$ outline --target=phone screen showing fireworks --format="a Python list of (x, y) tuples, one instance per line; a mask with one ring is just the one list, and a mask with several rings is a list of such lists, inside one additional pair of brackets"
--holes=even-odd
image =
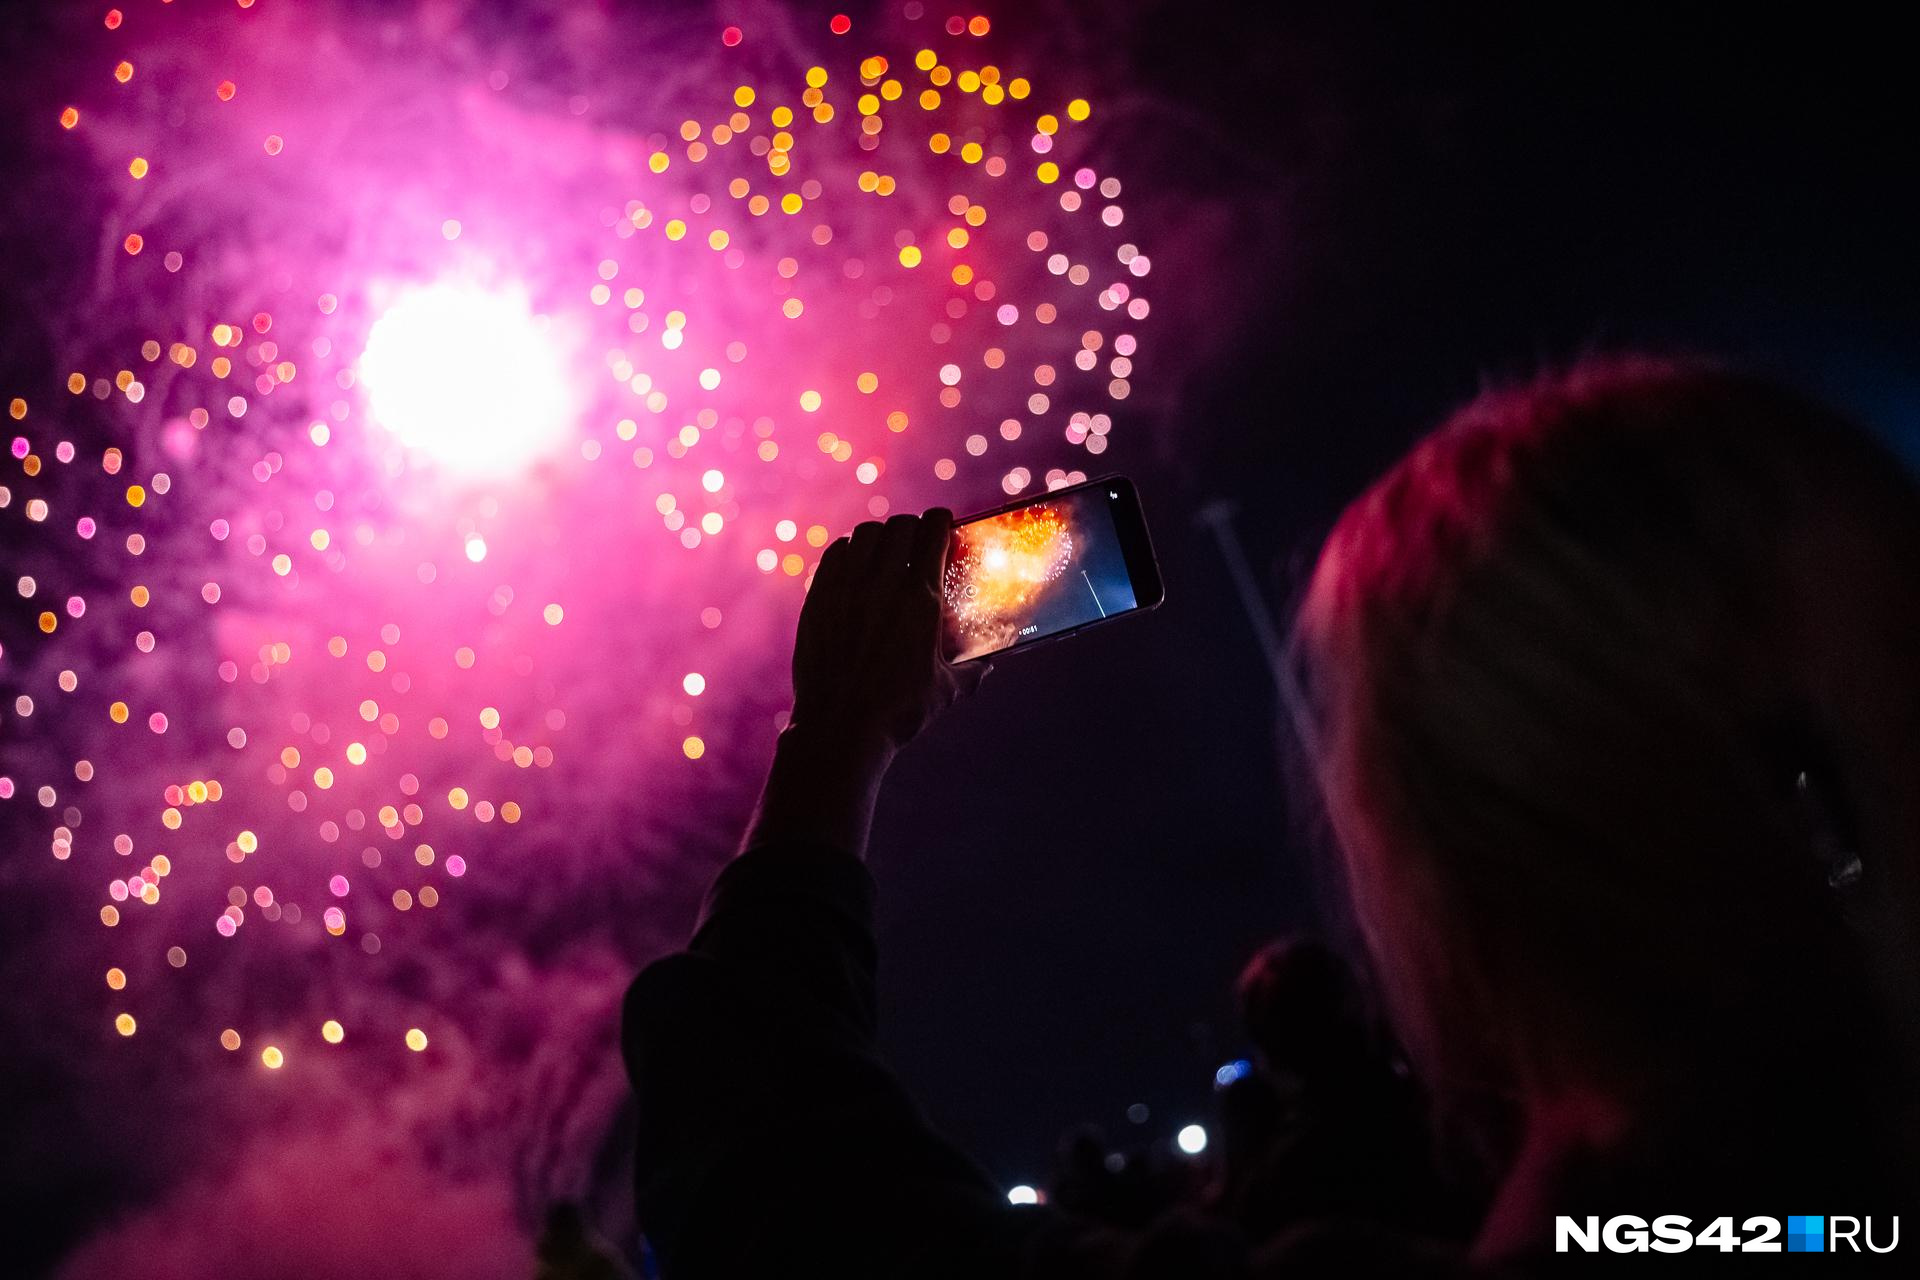
[(963, 662), (1065, 635), (1160, 604), (1163, 592), (1136, 492), (1125, 478), (1111, 477), (1056, 491), (1040, 498), (967, 519), (953, 528), (943, 580), (946, 655), (951, 662)]

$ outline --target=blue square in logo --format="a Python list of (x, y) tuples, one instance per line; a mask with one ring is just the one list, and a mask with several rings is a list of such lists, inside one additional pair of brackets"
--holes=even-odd
[(1824, 1216), (1788, 1216), (1787, 1227), (1788, 1252), (1824, 1252), (1825, 1248)]

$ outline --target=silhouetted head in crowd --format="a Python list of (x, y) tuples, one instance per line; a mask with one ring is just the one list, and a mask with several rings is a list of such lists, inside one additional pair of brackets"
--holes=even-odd
[(1792, 1153), (1913, 1142), (1901, 1065), (1912, 1066), (1920, 863), (1920, 504), (1911, 475), (1872, 439), (1818, 406), (1762, 382), (1683, 363), (1608, 361), (1478, 399), (1418, 446), (1345, 512), (1323, 550), (1295, 629), (1296, 713), (1342, 854), (1352, 897), (1397, 1032), (1442, 1102), (1492, 1104), (1518, 1136), (1510, 1159), (1553, 1161), (1535, 1148), (1631, 1153), (1633, 1167), (1665, 1167), (1666, 1147), (1697, 1145), (1754, 1176)]
[(1245, 1029), (1268, 1071), (1310, 1082), (1363, 1058), (1370, 1046), (1368, 1015), (1360, 987), (1347, 961), (1325, 944), (1310, 938), (1288, 938), (1262, 946), (1243, 970), (1236, 987)]

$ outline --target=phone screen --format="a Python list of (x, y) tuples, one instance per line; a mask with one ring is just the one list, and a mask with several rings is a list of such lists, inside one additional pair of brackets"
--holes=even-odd
[(961, 662), (1072, 632), (1159, 603), (1161, 591), (1136, 496), (1129, 482), (1116, 476), (1061, 490), (1040, 499), (970, 519), (954, 526), (943, 581), (946, 652), (950, 661)]

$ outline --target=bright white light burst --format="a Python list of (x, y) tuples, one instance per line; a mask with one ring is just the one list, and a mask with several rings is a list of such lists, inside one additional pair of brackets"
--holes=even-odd
[(550, 451), (569, 434), (574, 410), (564, 362), (545, 316), (535, 316), (522, 293), (486, 289), (466, 284), (439, 283), (405, 292), (373, 324), (359, 365), (373, 418), (411, 448), (418, 449), (446, 468), (476, 475), (511, 472)]

